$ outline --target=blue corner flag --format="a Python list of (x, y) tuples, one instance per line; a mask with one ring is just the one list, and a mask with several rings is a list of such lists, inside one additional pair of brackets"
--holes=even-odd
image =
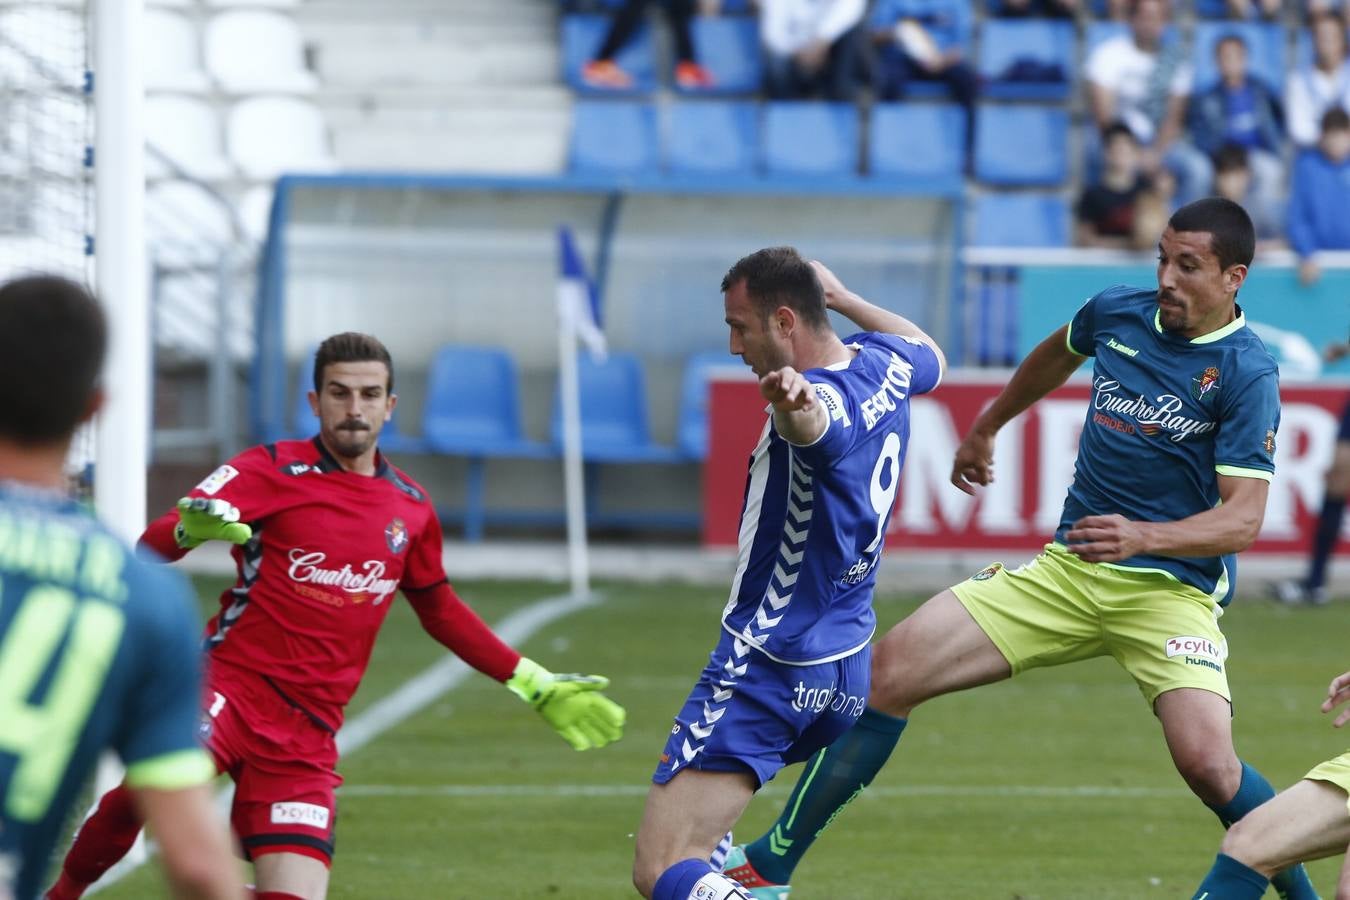
[(593, 357), (604, 358), (607, 352), (607, 343), (602, 328), (598, 296), (594, 286), (587, 274), (570, 229), (566, 226), (560, 226), (558, 231), (559, 239), (559, 275), (557, 295), (560, 320), (587, 348)]

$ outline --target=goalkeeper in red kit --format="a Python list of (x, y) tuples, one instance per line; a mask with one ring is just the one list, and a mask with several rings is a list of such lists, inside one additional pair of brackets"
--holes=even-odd
[[(228, 773), (237, 785), (230, 818), (245, 856), (254, 863), (258, 900), (320, 900), (326, 896), (334, 838), (337, 747), (335, 737), (396, 591), (402, 591), (428, 633), (474, 668), (498, 680), (531, 705), (577, 751), (601, 746), (621, 737), (625, 711), (601, 693), (608, 680), (598, 676), (556, 675), (507, 646), (454, 594), (442, 565), (442, 533), (427, 492), (380, 455), (376, 440), (396, 405), (390, 356), (378, 339), (346, 332), (324, 340), (315, 356), (312, 402), (321, 426), (317, 437), (253, 447), (218, 468), (142, 534), (141, 545), (172, 561), (209, 539), (230, 542), (239, 577), (205, 630), (206, 671), (201, 736), (219, 771)], [(142, 825), (125, 785), (106, 793), (79, 831), (48, 899), (76, 898), (129, 850)]]

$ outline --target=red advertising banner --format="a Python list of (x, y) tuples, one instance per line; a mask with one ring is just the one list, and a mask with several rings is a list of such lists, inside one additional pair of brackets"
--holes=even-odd
[[(951, 373), (937, 392), (913, 400), (911, 437), (888, 539), (888, 549), (979, 550), (1037, 550), (1053, 535), (1072, 475), (1078, 439), (1090, 394), (1090, 382), (1076, 379), (1049, 395), (1000, 431), (995, 453), (996, 481), (973, 499), (950, 485), (950, 468), (958, 443), (977, 415), (1003, 387), (1004, 379)], [(1306, 553), (1313, 522), (1322, 500), (1323, 475), (1331, 459), (1342, 410), (1350, 398), (1344, 385), (1283, 386), (1281, 424), (1277, 441), (1276, 469), (1260, 539), (1248, 552), (1288, 554)], [(748, 460), (765, 422), (764, 403), (753, 380), (717, 380), (712, 383), (710, 403), (710, 450), (704, 476), (704, 542), (710, 546), (733, 546), (736, 542)], [(1338, 552), (1350, 552), (1350, 543), (1343, 539)]]

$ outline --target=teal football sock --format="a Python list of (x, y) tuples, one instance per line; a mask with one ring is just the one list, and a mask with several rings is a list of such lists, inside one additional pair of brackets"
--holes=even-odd
[(1259, 900), (1264, 894), (1269, 883), (1264, 876), (1235, 859), (1224, 854), (1220, 853), (1210, 871), (1193, 896), (1192, 900)]
[[(1244, 762), (1242, 766), (1242, 775), (1238, 791), (1225, 806), (1210, 806), (1226, 829), (1253, 809), (1275, 796), (1275, 791), (1268, 781), (1256, 770)], [(1296, 865), (1276, 875), (1271, 881), (1279, 896), (1285, 900), (1319, 900), (1319, 896), (1313, 887), (1302, 865)]]
[(746, 856), (761, 877), (774, 883), (787, 885), (796, 866), (817, 837), (842, 810), (870, 783), (889, 757), (908, 721), (867, 708), (853, 726), (828, 747), (819, 751), (810, 758), (782, 813), (768, 832), (745, 848)]

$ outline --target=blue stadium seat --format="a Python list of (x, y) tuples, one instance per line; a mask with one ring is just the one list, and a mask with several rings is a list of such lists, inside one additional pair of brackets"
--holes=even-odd
[(975, 151), (975, 172), (978, 179), (989, 184), (1014, 186), (1029, 185), (1054, 185), (1062, 183), (1068, 175), (1067, 141), (1068, 133), (1068, 113), (1063, 107), (981, 105), (977, 111)]
[(561, 41), (563, 76), (565, 82), (576, 91), (586, 93), (621, 94), (647, 94), (656, 88), (656, 56), (650, 27), (644, 24), (619, 51), (614, 62), (633, 78), (633, 87), (625, 91), (606, 88), (596, 89), (585, 84), (581, 77), (582, 66), (596, 56), (612, 21), (610, 16), (586, 14), (570, 14), (563, 17), (561, 28)]
[(857, 107), (850, 103), (810, 102), (767, 102), (765, 106), (762, 134), (761, 157), (765, 171), (771, 175), (812, 176), (851, 176), (857, 173), (859, 154), (859, 128)]
[(1017, 193), (986, 193), (976, 199), (974, 205), (974, 227), (970, 243), (974, 246), (1018, 247), (1064, 247), (1070, 245), (1069, 214), (1066, 202), (1057, 194), (1015, 192)]
[[(1068, 98), (1075, 65), (1075, 36), (1073, 23), (1056, 20), (993, 20), (984, 22), (978, 64), (984, 95), (992, 98), (1061, 101)], [(1005, 80), (1009, 74), (1015, 75), (1013, 80)]]
[[(292, 437), (299, 439), (310, 439), (318, 433), (319, 421), (312, 411), (308, 401), (308, 392), (313, 388), (313, 361), (317, 345), (305, 355), (306, 364), (298, 370), (291, 427)], [(398, 414), (396, 410), (389, 422), (384, 425), (378, 441), (381, 450), (392, 453), (423, 453), (427, 450), (423, 441), (405, 434), (400, 430)]]
[(575, 103), (570, 153), (571, 167), (575, 172), (633, 174), (654, 171), (659, 164), (655, 110), (646, 102), (617, 100), (579, 100)]
[(945, 179), (953, 187), (960, 187), (966, 144), (966, 123), (964, 110), (953, 104), (916, 104), (902, 103), (879, 103), (873, 106), (868, 153), (868, 171), (873, 178), (909, 178), (929, 184)]
[[(634, 463), (679, 462), (680, 456), (674, 449), (654, 443), (650, 438), (643, 371), (637, 357), (629, 353), (612, 353), (603, 361), (594, 360), (589, 353), (578, 353), (578, 378), (581, 408), (582, 438), (582, 456), (588, 462)], [(560, 452), (563, 446), (561, 396), (556, 392), (551, 430), (554, 445)]]
[(698, 61), (713, 75), (713, 87), (697, 89), (694, 93), (717, 93), (750, 94), (759, 91), (762, 80), (761, 48), (756, 19), (749, 17), (721, 16), (697, 16), (691, 22), (692, 38)]
[(671, 174), (754, 174), (758, 141), (758, 104), (748, 101), (686, 100), (673, 102), (670, 106), (666, 147), (666, 164)]
[(485, 460), (491, 457), (538, 459), (554, 455), (547, 445), (525, 439), (521, 425), (518, 378), (514, 362), (505, 350), (490, 347), (447, 345), (437, 350), (428, 373), (423, 415), (424, 441), (431, 452), (468, 458), (465, 510), (465, 536), (469, 541), (481, 538), (484, 524)]
[(1244, 40), (1248, 48), (1249, 71), (1281, 96), (1286, 76), (1285, 32), (1280, 25), (1251, 22), (1213, 22), (1203, 21), (1197, 23), (1193, 34), (1191, 59), (1194, 69), (1194, 85), (1197, 90), (1204, 90), (1216, 83), (1219, 77), (1215, 56), (1216, 46), (1224, 36), (1236, 34)]
[(719, 371), (727, 371), (738, 374), (744, 374), (750, 372), (740, 361), (725, 350), (697, 352), (687, 360), (682, 378), (681, 395), (676, 441), (680, 451), (690, 460), (702, 461), (707, 457), (709, 438), (708, 431), (709, 387), (710, 378)]

